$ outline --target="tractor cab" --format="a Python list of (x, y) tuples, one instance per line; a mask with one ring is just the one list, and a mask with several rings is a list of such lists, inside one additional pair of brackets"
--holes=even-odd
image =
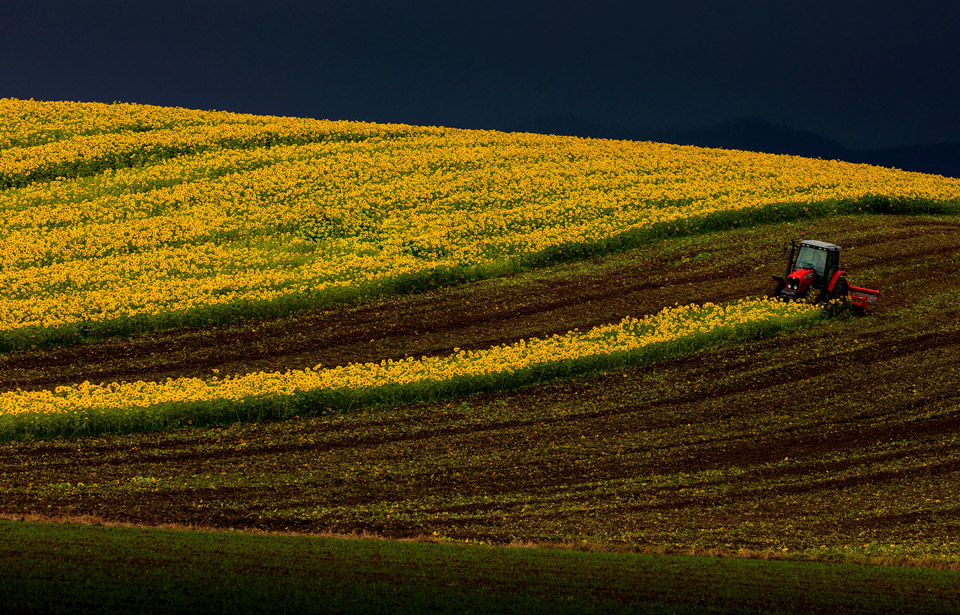
[(815, 240), (803, 240), (799, 245), (799, 251), (796, 256), (792, 270), (787, 277), (797, 274), (802, 270), (812, 270), (814, 274), (814, 288), (822, 285), (824, 279), (829, 279), (832, 273), (839, 268), (840, 247), (834, 244)]
[(778, 283), (775, 295), (787, 299), (805, 298), (811, 289), (819, 290), (824, 300), (834, 294), (837, 281), (845, 272), (840, 269), (840, 246), (822, 241), (804, 239), (798, 245), (792, 242), (790, 246), (784, 246), (784, 253), (789, 253), (785, 276), (773, 276)]

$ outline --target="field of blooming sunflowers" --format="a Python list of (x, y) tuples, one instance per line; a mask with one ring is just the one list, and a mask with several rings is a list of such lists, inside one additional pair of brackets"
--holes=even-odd
[(628, 248), (661, 236), (822, 213), (874, 209), (907, 211), (956, 209), (960, 180), (830, 161), (656, 144), (433, 128), (251, 116), (142, 106), (39, 102), (5, 99), (0, 100), (0, 232), (5, 246), (0, 259), (0, 348), (19, 349), (155, 330), (223, 323), (325, 306), (340, 301), (513, 272), (529, 266)]
[[(648, 143), (254, 116), (117, 104), (56, 103), (0, 100), (0, 234), (0, 438), (0, 507), (2, 517), (381, 536), (450, 543), (545, 544), (616, 550), (831, 560), (960, 568), (960, 327), (960, 180), (840, 162)], [(780, 247), (801, 233), (840, 244), (851, 284), (880, 289), (880, 306), (865, 317), (760, 299), (783, 266)]]

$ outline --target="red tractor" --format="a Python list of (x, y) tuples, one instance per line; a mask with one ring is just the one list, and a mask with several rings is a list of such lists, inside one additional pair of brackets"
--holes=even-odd
[(778, 283), (771, 296), (789, 300), (798, 300), (811, 298), (809, 293), (816, 291), (813, 302), (824, 303), (833, 299), (849, 300), (854, 308), (862, 312), (866, 310), (868, 304), (876, 303), (880, 291), (849, 285), (845, 277), (846, 271), (840, 268), (840, 246), (817, 240), (804, 239), (798, 244), (791, 240), (790, 246), (784, 246), (783, 250), (788, 256), (785, 276), (772, 276)]

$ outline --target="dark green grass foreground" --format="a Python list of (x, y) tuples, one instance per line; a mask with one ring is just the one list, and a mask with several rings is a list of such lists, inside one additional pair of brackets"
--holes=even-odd
[(88, 526), (40, 523), (0, 522), (0, 606), (6, 612), (74, 613), (79, 612), (142, 613), (171, 612), (285, 612), (366, 613), (371, 612), (574, 613), (623, 611), (658, 613), (956, 613), (960, 608), (960, 572), (847, 564), (650, 555), (385, 541)]

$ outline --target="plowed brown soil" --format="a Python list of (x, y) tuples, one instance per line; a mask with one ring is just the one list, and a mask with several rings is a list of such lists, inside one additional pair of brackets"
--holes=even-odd
[[(147, 524), (174, 522), (222, 527), (376, 533), (395, 537), (431, 534), (458, 540), (590, 542), (594, 544), (842, 553), (850, 550), (893, 557), (960, 556), (960, 220), (863, 216), (814, 221), (805, 228), (811, 236), (839, 242), (852, 284), (881, 289), (880, 308), (871, 314), (650, 365), (467, 399), (274, 422), (149, 434), (0, 444), (0, 514), (84, 515)], [(769, 275), (780, 271), (780, 245), (798, 228), (782, 225), (717, 234), (502, 279), (260, 323), (159, 335), (4, 357), (1, 370), (6, 387), (37, 387), (70, 382), (287, 368), (440, 353), (587, 327), (692, 301), (724, 301), (769, 290)]]

